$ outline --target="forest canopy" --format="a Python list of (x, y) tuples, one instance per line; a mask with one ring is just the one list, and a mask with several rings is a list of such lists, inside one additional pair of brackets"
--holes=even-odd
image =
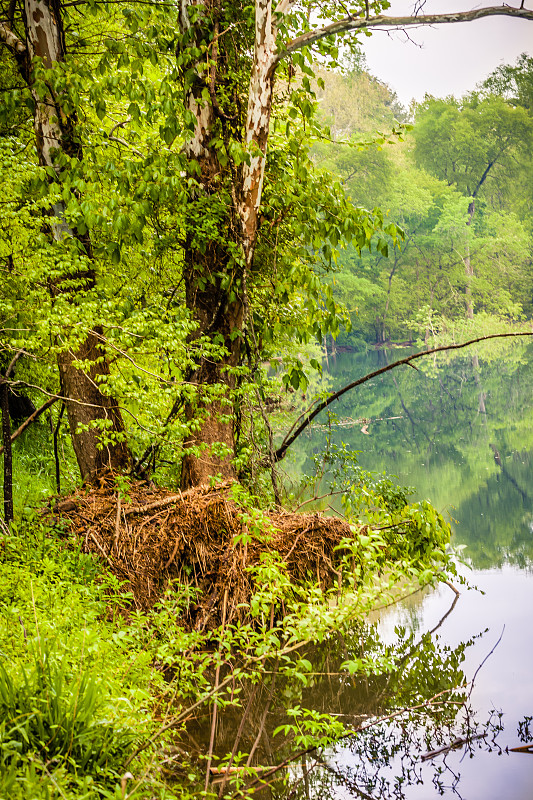
[(23, 396), (38, 410), (58, 397), (53, 416), (59, 431), (64, 407), (81, 479), (91, 482), (106, 468), (145, 476), (161, 469), (184, 489), (219, 478), (244, 477), (272, 464), (273, 436), (268, 414), (269, 398), (284, 390), (304, 393), (321, 364), (320, 347), (338, 337), (412, 339), (476, 311), (513, 321), (530, 312), (530, 167), (531, 119), (529, 106), (530, 58), (497, 71), (468, 99), (428, 100), (416, 109), (411, 134), (406, 114), (389, 90), (365, 72), (357, 42), (358, 31), (441, 22), (469, 21), (499, 13), (529, 20), (531, 11), (504, 6), (438, 16), (386, 17), (380, 3), (338, 18), (336, 5), (324, 7), (320, 21), (303, 5), (282, 0), (274, 9), (269, 2), (251, 6), (187, 3), (66, 3), (25, 1), (10, 3), (0, 24), (2, 103), (0, 154), (4, 179), (0, 245), (4, 279), (1, 300), (3, 399), (16, 415)]

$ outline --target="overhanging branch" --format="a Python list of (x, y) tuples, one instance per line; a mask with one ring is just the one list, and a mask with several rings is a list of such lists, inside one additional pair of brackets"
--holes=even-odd
[[(461, 349), (470, 345), (491, 339), (527, 336), (533, 336), (533, 332), (518, 332), (514, 333), (502, 333), (483, 336), (458, 344), (440, 346), (414, 354), (403, 359), (398, 360), (376, 370), (346, 385), (338, 391), (333, 393), (300, 416), (286, 436), (280, 446), (274, 453), (274, 459), (276, 463), (283, 459), (287, 450), (309, 425), (317, 415), (345, 393), (392, 369), (405, 364), (410, 365), (412, 361), (435, 353)], [(300, 419), (300, 424), (294, 429)]]
[(519, 19), (533, 20), (533, 10), (502, 5), (475, 9), (468, 11), (451, 13), (420, 15), (401, 17), (390, 17), (382, 15), (369, 18), (348, 16), (315, 30), (303, 34), (288, 42), (284, 48), (276, 56), (275, 65), (294, 52), (309, 46), (326, 37), (364, 29), (376, 29), (380, 28), (395, 29), (402, 29), (407, 27), (468, 22), (491, 16), (508, 16)]

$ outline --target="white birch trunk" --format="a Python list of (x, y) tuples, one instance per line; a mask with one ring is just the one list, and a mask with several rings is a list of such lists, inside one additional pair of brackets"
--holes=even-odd
[(272, 0), (256, 0), (254, 58), (250, 81), (247, 113), (245, 142), (250, 155), (250, 163), (243, 166), (241, 197), (239, 205), (239, 215), (241, 220), (246, 270), (251, 268), (258, 230), (258, 219), (263, 187), (274, 84), (274, 67), (276, 51), (276, 32), (272, 17)]
[[(64, 56), (59, 5), (52, 0), (24, 0), (28, 57), (32, 63), (35, 57), (41, 58), (44, 68), (51, 69), (54, 63), (64, 62)], [(30, 88), (35, 105), (34, 125), (39, 161), (42, 166), (57, 168), (54, 163), (54, 153), (64, 150), (64, 134), (60, 122), (64, 116), (60, 107), (51, 93), (40, 97), (30, 79)], [(63, 203), (55, 203), (52, 209), (51, 229), (54, 237), (58, 242), (65, 236), (75, 236), (65, 220), (65, 207)]]
[(250, 156), (250, 163), (243, 166), (242, 183), (238, 212), (241, 220), (246, 269), (251, 270), (259, 226), (259, 216), (265, 172), (267, 149), (270, 126), (276, 69), (280, 62), (280, 54), (277, 47), (277, 20), (289, 13), (295, 0), (281, 0), (273, 10), (272, 0), (255, 0), (255, 29), (254, 58), (249, 87), (245, 140)]

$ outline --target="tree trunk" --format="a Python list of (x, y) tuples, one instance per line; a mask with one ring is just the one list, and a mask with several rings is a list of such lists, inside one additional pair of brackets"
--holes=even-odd
[(4, 518), (7, 525), (14, 519), (13, 496), (13, 482), (11, 434), (8, 393), (8, 385), (7, 380), (2, 377), (0, 380), (0, 406), (2, 417), (3, 459), (4, 464), (3, 475), (3, 494)]
[[(206, 483), (215, 475), (221, 475), (223, 479), (236, 478), (236, 472), (232, 463), (235, 453), (234, 408), (233, 391), (235, 387), (235, 377), (231, 370), (239, 364), (241, 355), (241, 336), (243, 317), (243, 302), (237, 295), (232, 299), (226, 289), (221, 287), (220, 275), (228, 268), (226, 255), (214, 247), (204, 255), (193, 249), (188, 249), (184, 274), (187, 307), (198, 324), (197, 336), (201, 334), (224, 345), (224, 354), (217, 358), (201, 355), (195, 368), (187, 376), (188, 382), (196, 387), (196, 395), (186, 403), (185, 411), (186, 419), (191, 425), (191, 431), (184, 444), (186, 452), (182, 462), (181, 489)], [(222, 445), (225, 453), (216, 453), (218, 443)], [(204, 284), (206, 277), (213, 279)], [(208, 263), (202, 267), (207, 257)]]
[(481, 374), (478, 355), (476, 352), (472, 358), (473, 373), (476, 386), (478, 390), (478, 412), (483, 415), (486, 415), (486, 406), (485, 401), (488, 394), (484, 392), (481, 380)]
[[(217, 362), (204, 359), (191, 378), (199, 387), (196, 405), (189, 403), (185, 413), (189, 422), (197, 417), (196, 430), (184, 444), (197, 450), (187, 454), (182, 463), (181, 487), (186, 488), (203, 483), (218, 474), (225, 478), (237, 477), (232, 462), (235, 454), (234, 407), (233, 392), (236, 380), (230, 370), (240, 364), (242, 342), (255, 344), (253, 322), (248, 313), (248, 282), (252, 269), (259, 224), (259, 212), (263, 185), (274, 81), (275, 30), (273, 25), (271, 0), (256, 0), (255, 49), (250, 83), (244, 140), (249, 152), (249, 162), (243, 163), (237, 183), (232, 185), (233, 214), (240, 222), (240, 243), (244, 265), (238, 269), (235, 263), (229, 266), (229, 255), (211, 247), (211, 263), (205, 263), (205, 256), (187, 249), (185, 278), (187, 303), (199, 324), (199, 331), (224, 342), (227, 356)], [(217, 191), (216, 184), (211, 190), (212, 178), (223, 172), (211, 143), (216, 121), (215, 107), (196, 96), (193, 87), (186, 103), (197, 119), (194, 139), (187, 145), (190, 154), (202, 167), (201, 184), (204, 192)], [(207, 403), (205, 399), (215, 385), (225, 387), (220, 398)], [(217, 274), (232, 274), (231, 292), (222, 287)], [(218, 456), (212, 451), (217, 442), (225, 447), (226, 455)], [(182, 0), (182, 29), (187, 26), (186, 0)], [(212, 90), (215, 85), (216, 63), (210, 79)], [(228, 234), (237, 220), (229, 219)], [(197, 270), (200, 261), (204, 262), (203, 269)], [(214, 46), (212, 59), (217, 51)]]
[[(114, 471), (122, 471), (128, 469), (130, 462), (130, 453), (124, 438), (124, 427), (121, 414), (116, 400), (102, 393), (99, 383), (102, 377), (108, 377), (109, 368), (106, 360), (96, 363), (101, 354), (98, 331), (90, 331), (82, 346), (75, 352), (68, 350), (58, 354), (58, 364), (60, 376), (61, 393), (66, 399), (66, 406), (70, 432), (76, 457), (83, 480), (94, 482), (99, 473), (109, 470)], [(91, 361), (92, 365), (88, 372), (76, 367), (78, 361)]]
[[(467, 230), (466, 243), (465, 263), (466, 285), (465, 291), (466, 303), (466, 311), (467, 319), (473, 320), (473, 306), (471, 285), (474, 275), (474, 271), (471, 264), (470, 251), (468, 236), (469, 231)], [(498, 155), (488, 163), (472, 194), (468, 209), (468, 219), (466, 224), (468, 230), (472, 226), (475, 210), (476, 198), (481, 188), (484, 184), (492, 168), (504, 151), (505, 147)]]
[[(233, 208), (228, 215), (228, 235), (236, 238), (242, 253), (243, 264), (239, 264), (219, 247), (208, 245), (203, 252), (187, 247), (185, 273), (187, 305), (199, 325), (199, 333), (206, 334), (214, 341), (224, 341), (227, 355), (217, 362), (203, 359), (190, 377), (191, 382), (198, 384), (197, 399), (186, 407), (186, 417), (191, 422), (197, 417), (196, 428), (185, 443), (186, 447), (196, 449), (185, 456), (182, 466), (181, 488), (201, 483), (218, 473), (226, 478), (236, 475), (231, 463), (235, 447), (232, 392), (236, 381), (230, 371), (240, 363), (242, 342), (254, 343), (253, 323), (248, 314), (247, 284), (251, 273), (259, 225), (259, 217), (274, 84), (276, 31), (273, 23), (271, 0), (256, 0), (254, 56), (250, 78), (244, 142), (249, 152), (249, 159), (230, 177)], [(205, 197), (220, 191), (220, 177), (224, 172), (212, 143), (215, 135), (221, 136), (225, 118), (216, 101), (218, 38), (216, 24), (217, 10), (208, 3), (205, 7), (210, 17), (203, 20), (203, 30), (198, 34), (205, 37), (206, 24), (211, 24), (213, 45), (210, 54), (213, 64), (209, 76), (200, 60), (195, 66), (197, 75), (185, 99), (185, 105), (194, 114), (196, 121), (194, 134), (185, 145), (186, 152), (201, 168), (200, 188)], [(188, 0), (181, 0), (180, 23), (182, 33), (193, 33), (188, 11), (192, 3)], [(227, 448), (228, 456), (217, 456), (209, 452), (217, 441)], [(221, 387), (219, 398), (209, 401), (214, 385)], [(222, 274), (231, 277), (229, 290), (219, 279)], [(205, 99), (205, 86), (209, 86), (210, 102)]]
[[(215, 108), (217, 49), (214, 44), (211, 52), (212, 66), (208, 75), (204, 62), (198, 61), (194, 66), (195, 74), (185, 96), (185, 107), (194, 115), (195, 130), (185, 143), (184, 149), (195, 170), (190, 174), (195, 182), (189, 192), (188, 214), (183, 273), (187, 308), (198, 326), (192, 338), (207, 337), (213, 346), (223, 347), (218, 355), (200, 353), (195, 367), (186, 376), (188, 383), (196, 387), (195, 395), (188, 399), (185, 406), (185, 415), (191, 430), (184, 443), (185, 453), (182, 463), (181, 489), (209, 482), (215, 474), (227, 479), (237, 477), (232, 461), (235, 455), (234, 400), (235, 377), (231, 370), (240, 363), (244, 304), (242, 297), (242, 268), (232, 258), (226, 242), (202, 236), (198, 229), (198, 206), (210, 208), (228, 177), (227, 170), (220, 163), (213, 139), (221, 136), (220, 109)], [(208, 3), (205, 7), (207, 14), (194, 27), (189, 18), (190, 0), (180, 0), (180, 26), (182, 32), (197, 38), (199, 52), (209, 26), (212, 39), (216, 43), (216, 11)], [(235, 226), (235, 209), (226, 212), (225, 232), (229, 241)], [(212, 98), (208, 102), (204, 94), (208, 83)]]
[(328, 349), (327, 338), (325, 335), (323, 338), (323, 345), (324, 359), (326, 363), (326, 368), (329, 373), (329, 358)]
[[(100, 384), (109, 374), (109, 366), (104, 354), (101, 331), (91, 330), (82, 344), (75, 352), (67, 348), (58, 355), (61, 390), (65, 397), (70, 430), (82, 480), (93, 481), (102, 469), (122, 470), (130, 464), (130, 454), (125, 441), (123, 421), (116, 401), (101, 392)], [(48, 84), (48, 94), (42, 98), (36, 89), (32, 60), (39, 56), (45, 68), (51, 69), (53, 65), (64, 61), (65, 53), (60, 0), (25, 0), (26, 52), (24, 57), (18, 58), (19, 70), (30, 87), (35, 105), (34, 124), (37, 150), (40, 165), (53, 168), (59, 176), (60, 170), (55, 162), (57, 154), (63, 153), (78, 159), (82, 158), (81, 144), (76, 140), (75, 120), (64, 113), (60, 96)], [(95, 276), (91, 264), (93, 256), (89, 234), (80, 235), (69, 226), (65, 213), (65, 205), (61, 202), (55, 204), (50, 213), (51, 238), (58, 243), (69, 237), (77, 240), (88, 264), (86, 272), (67, 277), (81, 280), (85, 288), (90, 290), (95, 284)], [(90, 360), (92, 365), (87, 373), (76, 366), (83, 360)], [(55, 294), (62, 292), (61, 281), (57, 281), (52, 290)], [(105, 436), (103, 438), (100, 426), (104, 427)], [(82, 426), (90, 429), (79, 430)]]
[[(255, 34), (254, 57), (249, 87), (245, 140), (250, 156), (249, 163), (243, 164), (242, 183), (240, 190), (239, 213), (242, 229), (242, 242), (245, 261), (245, 269), (248, 273), (252, 267), (259, 225), (259, 212), (262, 194), (274, 87), (276, 60), (276, 38), (277, 30), (273, 17), (271, 0), (255, 0)], [(275, 11), (281, 15), (284, 11), (283, 7), (291, 4), (282, 0)]]
[(469, 241), (469, 228), (471, 227), (475, 211), (475, 200), (473, 197), (468, 209), (467, 231), (465, 247), (465, 260), (464, 258), (465, 267), (466, 285), (465, 289), (466, 315), (468, 320), (473, 320), (472, 284), (472, 280), (474, 276), (474, 271), (471, 263)]

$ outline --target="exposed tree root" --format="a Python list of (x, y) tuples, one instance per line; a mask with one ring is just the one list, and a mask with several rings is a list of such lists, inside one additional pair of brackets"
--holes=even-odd
[(55, 510), (70, 522), (70, 529), (81, 540), (84, 550), (104, 558), (112, 571), (133, 595), (135, 607), (146, 611), (159, 600), (171, 581), (198, 588), (198, 596), (184, 608), (184, 623), (198, 629), (219, 625), (222, 615), (222, 601), (227, 590), (227, 622), (245, 617), (255, 588), (254, 569), (268, 552), (277, 551), (283, 560), (288, 578), (297, 585), (308, 579), (319, 582), (323, 589), (335, 585), (341, 576), (336, 567), (340, 558), (335, 549), (344, 537), (353, 537), (353, 530), (344, 520), (315, 514), (292, 513), (281, 511), (254, 514), (238, 506), (232, 497), (231, 484), (227, 483), (214, 488), (202, 486), (178, 494), (162, 489), (151, 489), (141, 482), (131, 484), (128, 498), (120, 498), (114, 484), (79, 491), (58, 503)]

